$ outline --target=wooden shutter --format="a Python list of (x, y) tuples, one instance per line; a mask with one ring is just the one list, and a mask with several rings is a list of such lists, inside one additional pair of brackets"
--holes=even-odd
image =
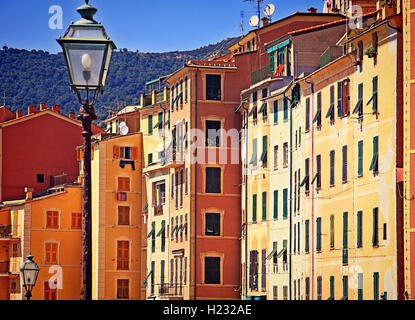
[(113, 146), (113, 159), (120, 159), (120, 146)]
[(81, 149), (79, 148), (77, 149), (76, 150), (77, 161), (82, 161)]
[(265, 221), (267, 220), (267, 192), (263, 192), (262, 195), (262, 220)]
[(309, 251), (309, 220), (306, 220), (305, 223), (305, 252), (308, 253)]
[(372, 102), (372, 110), (373, 112), (377, 112), (378, 110), (378, 78), (376, 75), (372, 80), (373, 89), (372, 96), (373, 101)]
[(330, 218), (330, 248), (333, 249), (334, 249), (335, 245), (335, 238), (334, 240), (335, 235), (334, 228), (335, 230), (334, 221), (334, 215), (331, 215)]
[(342, 151), (343, 162), (342, 163), (342, 180), (343, 182), (347, 182), (347, 146), (343, 146)]
[(373, 208), (373, 228), (372, 245), (374, 246), (378, 246), (379, 242), (378, 239), (378, 208)]
[(339, 118), (343, 117), (344, 112), (343, 109), (343, 83), (342, 81), (337, 83), (337, 94), (338, 92), (337, 101), (337, 109), (338, 116)]
[(316, 250), (317, 252), (321, 251), (321, 217), (318, 217), (316, 221), (317, 228), (316, 229), (316, 240), (317, 238), (316, 245)]
[(274, 213), (273, 218), (276, 219), (278, 218), (278, 190), (274, 190), (274, 207), (273, 205), (274, 211), (273, 211)]
[(252, 213), (252, 221), (255, 222), (257, 221), (257, 196), (255, 193), (253, 196), (253, 201), (252, 208), (253, 212)]
[(132, 152), (132, 160), (138, 160), (138, 149), (137, 147), (133, 147), (131, 148)]
[(362, 176), (363, 174), (363, 141), (359, 141), (358, 146), (358, 176)]
[(330, 184), (332, 187), (335, 183), (335, 176), (334, 178), (335, 170), (335, 151), (333, 150), (331, 151), (330, 152)]
[(343, 214), (343, 265), (346, 265), (348, 262), (348, 214), (349, 213), (345, 212)]
[(278, 100), (275, 100), (273, 104), (274, 108), (273, 106), (274, 118), (274, 124), (277, 124), (278, 122)]
[(362, 247), (362, 231), (363, 213), (362, 211), (358, 211), (357, 214), (357, 247), (360, 248)]
[(288, 216), (288, 189), (284, 189), (283, 192), (283, 218), (287, 218)]

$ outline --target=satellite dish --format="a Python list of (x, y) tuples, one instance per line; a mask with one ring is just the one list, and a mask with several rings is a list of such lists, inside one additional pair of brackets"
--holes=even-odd
[(259, 20), (258, 16), (252, 16), (249, 21), (249, 25), (250, 23), (251, 27), (255, 27), (258, 26), (259, 22)]
[(271, 4), (269, 4), (265, 7), (264, 11), (265, 15), (269, 17), (271, 17), (275, 12), (275, 5)]
[(127, 127), (125, 122), (121, 122), (123, 123), (120, 123), (119, 128), (121, 135), (127, 135), (129, 131), (129, 128)]

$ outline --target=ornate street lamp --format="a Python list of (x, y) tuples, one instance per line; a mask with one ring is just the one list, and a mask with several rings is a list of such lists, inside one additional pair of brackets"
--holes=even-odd
[[(82, 135), (84, 139), (84, 154), (83, 169), (84, 173), (83, 206), (83, 279), (82, 300), (92, 300), (92, 294), (91, 218), (91, 122), (97, 118), (95, 114), (94, 107), (99, 93), (103, 93), (108, 73), (110, 63), (113, 51), (116, 47), (107, 35), (102, 24), (95, 21), (93, 17), (98, 10), (90, 5), (88, 0), (85, 0), (86, 4), (77, 9), (82, 18), (77, 22), (70, 25), (64, 36), (57, 40), (62, 47), (70, 77), (71, 88), (76, 94), (81, 105), (80, 112), (78, 119), (82, 121), (83, 128)], [(90, 94), (94, 94), (92, 100), (90, 100)]]
[(39, 271), (39, 268), (36, 262), (33, 261), (33, 257), (30, 253), (27, 257), (28, 260), (24, 262), (20, 270), (21, 272), (22, 277), (23, 281), (23, 285), (26, 291), (26, 297), (29, 301), (32, 295), (31, 293), (32, 291), (34, 286), (35, 286)]

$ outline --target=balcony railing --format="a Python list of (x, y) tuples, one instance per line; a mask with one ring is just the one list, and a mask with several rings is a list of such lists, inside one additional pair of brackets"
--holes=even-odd
[(168, 284), (170, 283), (163, 283), (165, 284), (160, 284), (156, 285), (158, 288), (158, 293), (159, 297), (183, 297), (183, 285), (182, 285), (178, 283)]
[(158, 103), (162, 101), (164, 101), (164, 92), (159, 92), (161, 93), (157, 93), (156, 96), (156, 103)]
[(260, 82), (272, 76), (272, 74), (270, 70), (269, 65), (266, 66), (251, 73), (251, 85), (255, 85), (255, 84)]
[(0, 239), (3, 238), (11, 238), (12, 236), (11, 231), (11, 225), (0, 225)]
[(8, 274), (9, 272), (9, 268), (10, 262), (8, 261), (0, 261), (0, 274)]

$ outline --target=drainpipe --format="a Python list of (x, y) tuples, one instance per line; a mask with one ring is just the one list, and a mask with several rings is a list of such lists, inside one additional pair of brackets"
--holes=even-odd
[[(311, 205), (311, 237), (312, 241), (311, 248), (311, 257), (312, 255), (311, 264), (311, 300), (314, 300), (314, 270), (315, 266), (314, 255), (314, 188), (310, 185), (312, 198)], [(314, 125), (315, 124), (311, 123), (311, 154), (310, 169), (311, 173), (310, 177), (314, 177)], [(311, 115), (314, 115), (314, 97), (315, 91), (314, 82), (305, 80), (306, 83), (311, 85), (311, 89), (312, 93), (311, 98)]]

